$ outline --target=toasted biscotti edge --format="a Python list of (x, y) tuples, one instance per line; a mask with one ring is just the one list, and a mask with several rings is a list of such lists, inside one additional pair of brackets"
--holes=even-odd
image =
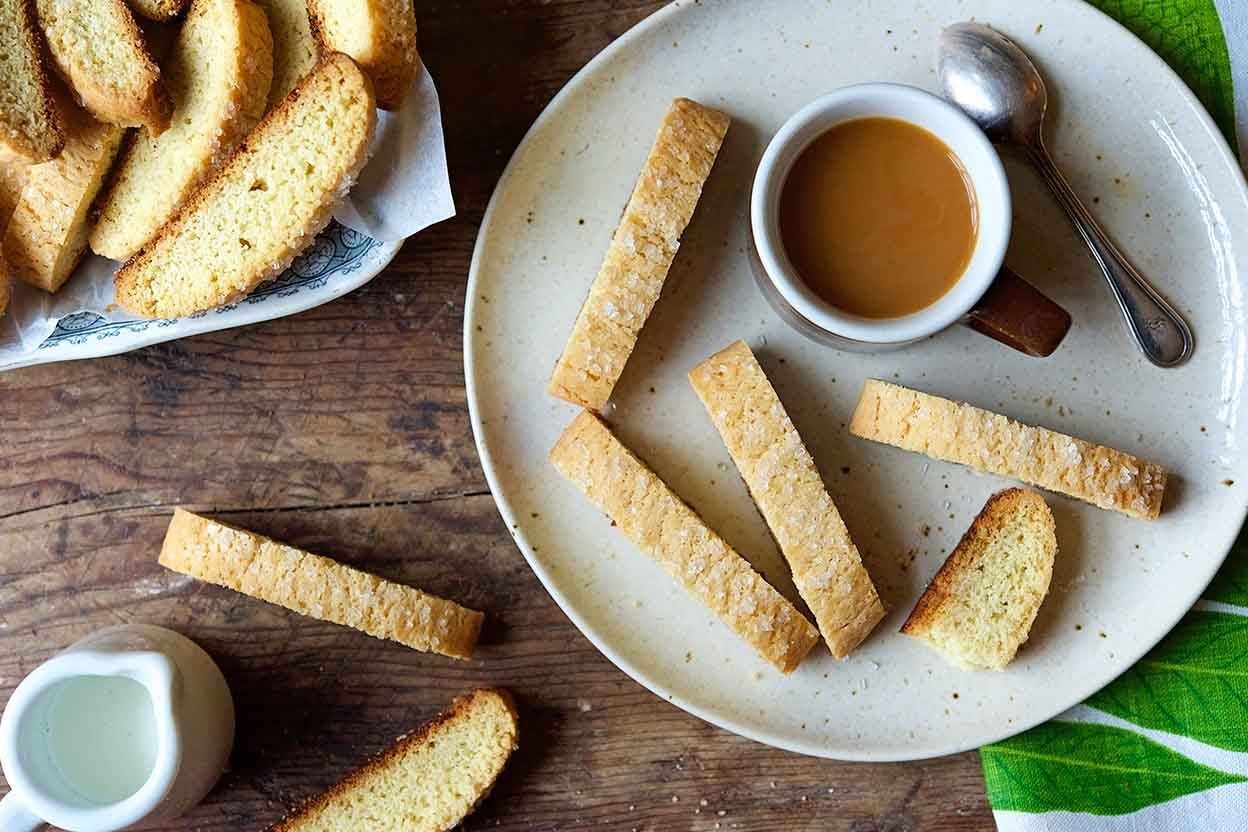
[[(386, 110), (399, 110), (418, 72), (420, 61), (417, 49), (417, 24), (413, 3), (409, 0), (367, 0), (345, 3), (345, 8), (336, 9), (335, 5), (344, 5), (344, 0), (307, 0), (310, 29), (322, 52), (340, 51), (350, 55), (370, 77), (374, 84), (378, 106)], [(345, 14), (353, 15), (362, 14), (370, 21), (373, 38), (366, 48), (357, 48), (347, 40), (336, 36), (336, 31), (343, 23), (341, 16)], [(336, 14), (340, 18), (336, 21), (330, 17)]]
[[(175, 115), (180, 123), (160, 136), (134, 135), (118, 160), (97, 205), (97, 218), (89, 237), (93, 252), (120, 262), (134, 255), (158, 230), (260, 121), (264, 114), (272, 72), (273, 45), (267, 16), (262, 8), (251, 0), (232, 0), (233, 22), (237, 24), (237, 47), (225, 79), (188, 77), (203, 72), (205, 66), (191, 66), (180, 52), (165, 62), (168, 86), (176, 94), (185, 86), (187, 99), (175, 103)], [(204, 32), (206, 16), (218, 10), (207, 3), (196, 2), (182, 23), (172, 49), (185, 49), (185, 40)], [(173, 163), (177, 174), (154, 185), (152, 165), (168, 164), (169, 156), (177, 153), (182, 161)], [(227, 92), (223, 97), (219, 91), (195, 97), (188, 88), (206, 84), (208, 80), (223, 81)], [(200, 118), (194, 133), (181, 132), (183, 118), (189, 125), (194, 116)], [(221, 105), (213, 108), (203, 106), (210, 101)]]
[(24, 42), (17, 47), (25, 54), (30, 72), (40, 100), (35, 103), (36, 108), (35, 119), (44, 126), (32, 136), (15, 127), (6, 129), (0, 125), (0, 165), (17, 160), (26, 163), (39, 163), (55, 158), (65, 143), (58, 109), (55, 104), (52, 82), (43, 61), (44, 42), (33, 0), (10, 0), (17, 19), (18, 36)]
[(604, 407), (634, 350), (645, 323), (660, 296), (675, 259), (683, 235), (696, 210), (730, 124), (728, 115), (684, 97), (670, 103), (600, 266), (548, 382), (548, 394), (597, 412)]
[(168, 22), (179, 16), (190, 5), (190, 0), (127, 0), (133, 11), (152, 21), (159, 22)]
[(859, 552), (811, 456), (763, 367), (745, 341), (738, 340), (696, 365), (687, 377), (724, 443), (755, 504), (792, 571), (795, 585), (812, 613), (833, 656), (841, 660), (850, 654), (887, 614)]
[(301, 229), (291, 234), (282, 254), (255, 273), (247, 276), (250, 288), (239, 293), (222, 297), (216, 305), (225, 304), (244, 296), (254, 287), (281, 274), (329, 222), (338, 196), (352, 185), (367, 160), (370, 141), (376, 126), (375, 104), (371, 84), (367, 77), (349, 57), (340, 52), (325, 57), (305, 75), (278, 107), (270, 111), (218, 170), (205, 181), (135, 255), (120, 268), (115, 276), (116, 301), (128, 311), (147, 317), (174, 317), (203, 310), (193, 308), (162, 310), (142, 304), (134, 295), (135, 272), (142, 266), (144, 257), (172, 233), (185, 218), (194, 214), (217, 183), (233, 175), (245, 165), (247, 151), (261, 136), (274, 129), (271, 125), (284, 118), (286, 113), (295, 107), (306, 89), (321, 70), (332, 65), (350, 69), (362, 82), (361, 94), (366, 97), (365, 111), (370, 117), (355, 161), (344, 170), (337, 192), (320, 207)]
[(1022, 424), (1002, 414), (871, 378), (865, 384), (849, 425), (850, 434), (1013, 479), (1140, 519), (1153, 520), (1160, 515), (1167, 479), (1165, 469), (1132, 455), (1042, 427)]
[[(388, 581), (325, 557), (291, 547), (258, 534), (177, 508), (171, 520), (157, 561), (166, 568), (212, 583), (306, 616), (357, 629), (372, 637), (392, 640), (416, 650), (438, 653), (456, 659), (471, 659), (484, 620), (484, 614), (412, 587)], [(352, 599), (369, 599), (366, 605), (352, 604)]]
[(499, 761), (492, 779), (481, 788), (468, 808), (456, 817), (443, 818), (445, 825), (440, 827), (448, 832), (474, 811), (489, 794), (513, 752), (519, 747), (519, 716), (513, 696), (503, 688), (483, 688), (455, 699), (449, 708), (425, 725), (405, 735), (338, 783), (311, 799), (289, 816), (271, 827), (269, 832), (299, 832), (320, 813), (339, 799), (351, 794), (355, 788), (365, 785), (371, 777), (385, 771), (391, 764), (396, 764), (406, 751), (434, 740), (442, 733), (455, 727), (459, 721), (471, 718), (473, 708), (490, 707), (501, 709), (503, 717), (502, 737), (509, 749)]
[[(1029, 637), (1031, 626), (1048, 591), (1057, 550), (1055, 523), (1052, 513), (1044, 499), (1036, 492), (1020, 488), (1009, 488), (992, 495), (931, 581), (901, 628), (902, 633), (921, 639), (961, 666), (973, 669), (1001, 670), (1006, 667)], [(1041, 572), (1029, 571), (1030, 583), (1024, 589), (1037, 596), (1034, 605), (1012, 633), (999, 633), (1007, 644), (1004, 651), (987, 657), (984, 651), (963, 643), (949, 644), (937, 637), (934, 630), (956, 598), (957, 590), (954, 583), (960, 575), (979, 568), (978, 562), (984, 551), (1013, 515), (1029, 508), (1035, 510), (1041, 518), (1042, 528), (1035, 530), (1043, 546), (1047, 568)], [(1011, 598), (1016, 608), (1028, 599)], [(985, 658), (979, 662), (972, 656)], [(985, 602), (997, 599), (979, 599)]]

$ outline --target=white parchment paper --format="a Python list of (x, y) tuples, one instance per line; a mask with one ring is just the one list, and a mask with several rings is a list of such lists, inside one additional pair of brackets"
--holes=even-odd
[[(439, 102), (433, 80), (423, 65), (400, 112), (378, 111), (378, 123), (368, 162), (354, 188), (333, 213), (341, 224), (381, 241), (398, 241), (455, 214), (450, 188)], [(49, 294), (15, 280), (9, 310), (0, 320), (0, 368), (18, 362), (32, 353), (52, 333), (61, 317), (87, 310), (113, 321), (133, 320), (125, 311), (114, 308), (113, 277), (119, 264), (88, 253), (74, 274), (56, 294)]]

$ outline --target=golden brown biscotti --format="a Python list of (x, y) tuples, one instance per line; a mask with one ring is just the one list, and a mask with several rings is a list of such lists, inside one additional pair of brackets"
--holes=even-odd
[(661, 479), (619, 441), (596, 415), (583, 410), (563, 433), (549, 455), (553, 465), (611, 519), (632, 543), (656, 561), (682, 586), (783, 674), (793, 671), (818, 640), (818, 632), (802, 614), (714, 532)]
[(854, 650), (885, 615), (885, 610), (858, 551), (810, 455), (759, 362), (744, 341), (738, 341), (696, 366), (689, 374), (690, 382), (704, 405), (792, 571), (794, 581), (834, 656), (840, 660)]
[(147, 19), (159, 22), (167, 22), (179, 16), (187, 7), (191, 0), (127, 0), (133, 10)]
[(1003, 670), (1026, 640), (1040, 607), (1049, 590), (1057, 546), (1053, 514), (1041, 496), (1025, 489), (1011, 488), (992, 496), (924, 592), (900, 631), (927, 642), (962, 667)]
[(318, 46), (311, 30), (306, 0), (257, 0), (268, 16), (274, 44), (274, 71), (268, 99), (267, 110), (272, 110), (282, 102), (301, 79), (316, 65), (318, 58)]
[(407, 586), (393, 583), (334, 561), (178, 508), (173, 515), (158, 560), (165, 567), (317, 619), (352, 627), (380, 639), (391, 639), (412, 648), (461, 659), (471, 658), (483, 621), (483, 614)]
[(290, 816), (271, 828), (270, 832), (447, 832), (458, 825), (488, 794), (518, 743), (518, 717), (511, 695), (500, 689), (481, 689), (453, 701), (451, 708), (417, 731), (400, 738), (394, 745)]
[(349, 57), (338, 53), (323, 60), (277, 109), (268, 114), (225, 165), (197, 190), (144, 247), (115, 274), (116, 301), (129, 312), (148, 317), (173, 318), (224, 305), (241, 298), (261, 283), (279, 275), (329, 221), (332, 208), (349, 188), (363, 166), (376, 121), (376, 110), (369, 80)]
[(671, 103), (599, 270), (549, 382), (548, 393), (591, 410), (600, 411), (607, 402), (635, 346), (641, 330), (660, 295), (685, 230), (690, 221), (730, 123), (727, 115), (688, 99), (679, 98)]
[(87, 247), (90, 209), (119, 149), (124, 131), (121, 127), (100, 122), (59, 94), (55, 99), (67, 138), (63, 150), (55, 159), (29, 167), (21, 197), (14, 209), (0, 245), (15, 277), (48, 292), (56, 292), (73, 272)]
[(169, 126), (172, 104), (161, 82), (160, 71), (147, 48), (141, 32), (124, 0), (36, 0), (38, 15), (54, 64), (81, 104), (100, 121), (121, 126), (142, 126), (156, 136)]
[(11, 160), (6, 162), (0, 161), (0, 241), (2, 241), (10, 219), (21, 197), (29, 171), (29, 166), (21, 162)]
[(398, 110), (416, 76), (419, 65), (417, 49), (417, 24), (412, 0), (307, 0), (307, 9), (313, 34), (323, 51), (337, 51), (350, 55), (372, 79), (379, 107), (389, 110)]
[(42, 36), (38, 27), (33, 0), (0, 0), (0, 165), (7, 159), (19, 159), (29, 162), (42, 162), (51, 159), (60, 151), (64, 140), (53, 98), (51, 83), (42, 61)]
[(265, 110), (273, 66), (272, 40), (265, 12), (250, 0), (194, 0), (164, 67), (165, 79), (176, 109), (170, 128), (156, 138), (147, 133), (137, 135), (125, 151), (100, 202), (98, 218), (89, 238), (93, 251), (114, 260), (127, 260), (174, 214), (192, 192), (259, 121)]
[(1160, 514), (1167, 476), (1161, 467), (1133, 456), (1043, 428), (1020, 424), (1002, 415), (877, 380), (867, 380), (849, 427), (854, 435), (1028, 483), (1137, 518), (1154, 519)]

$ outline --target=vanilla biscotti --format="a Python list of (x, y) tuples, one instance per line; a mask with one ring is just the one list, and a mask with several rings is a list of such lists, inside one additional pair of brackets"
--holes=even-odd
[(417, 24), (412, 0), (307, 0), (307, 9), (313, 34), (323, 51), (349, 54), (372, 79), (379, 107), (397, 111), (414, 80), (419, 66), (417, 48)]
[(658, 135), (612, 239), (605, 258), (582, 307), (549, 384), (548, 393), (592, 410), (601, 410), (607, 402), (635, 346), (641, 330), (660, 294), (685, 230), (690, 221), (730, 123), (727, 115), (682, 97), (673, 101), (664, 117)]
[(63, 139), (49, 78), (42, 61), (42, 37), (38, 28), (33, 0), (0, 0), (0, 165), (6, 160), (16, 158), (29, 162), (47, 161), (60, 152)]
[(28, 176), (29, 166), (23, 163), (12, 161), (0, 161), (0, 241), (2, 241), (11, 216), (21, 198), (21, 194)]
[(744, 341), (738, 341), (700, 364), (689, 373), (689, 379), (720, 434), (749, 491), (792, 570), (794, 582), (835, 658), (843, 658), (859, 645), (885, 615), (885, 610), (857, 549), (811, 457), (759, 362)]
[(56, 292), (75, 269), (87, 247), (90, 209), (119, 149), (124, 131), (121, 127), (100, 122), (84, 111), (66, 100), (64, 94), (56, 96), (58, 112), (66, 134), (64, 148), (55, 159), (28, 167), (21, 196), (14, 209), (0, 245), (15, 277), (48, 292)]
[(1167, 475), (1161, 467), (1124, 453), (1042, 428), (1024, 425), (992, 412), (876, 380), (868, 380), (865, 385), (849, 427), (853, 435), (925, 454), (936, 459), (963, 464), (976, 470), (1015, 479), (1137, 518), (1154, 519), (1160, 514)]
[(164, 65), (166, 84), (176, 107), (170, 128), (157, 137), (144, 133), (136, 136), (113, 173), (110, 186), (101, 199), (98, 219), (89, 239), (93, 251), (116, 261), (130, 258), (188, 198), (193, 190), (258, 123), (265, 110), (273, 66), (272, 40), (265, 12), (250, 0), (195, 0)]
[(302, 80), (290, 96), (259, 125), (225, 165), (187, 200), (178, 212), (116, 275), (116, 300), (122, 307), (141, 316), (172, 318), (220, 306), (243, 297), (257, 285), (280, 274), (328, 222), (332, 208), (351, 185), (363, 165), (377, 117), (370, 82), (350, 58), (339, 53), (326, 58)]
[(631, 542), (659, 563), (679, 583), (783, 674), (793, 671), (818, 640), (818, 632), (802, 614), (714, 532), (667, 485), (617, 439), (600, 419), (584, 410), (563, 433), (549, 455), (553, 465), (611, 519)]
[(1012, 660), (1029, 635), (1032, 624), (1049, 589), (1057, 548), (1054, 518), (1045, 501), (1035, 492), (1014, 488), (993, 495), (928, 586), (902, 628), (902, 632), (925, 641), (961, 666), (973, 669), (1002, 669)]
[(471, 658), (483, 621), (483, 614), (407, 586), (396, 584), (330, 560), (177, 508), (170, 523), (159, 557), (161, 566), (278, 605), (304, 615), (358, 629), (374, 637), (393, 640), (412, 648), (462, 659)]
[(518, 718), (511, 695), (500, 689), (483, 689), (455, 700), (450, 709), (416, 732), (400, 738), (394, 745), (273, 828), (269, 832), (450, 832), (487, 796), (518, 743)]
[(159, 135), (169, 124), (173, 106), (161, 82), (160, 72), (147, 49), (140, 30), (124, 0), (36, 0), (39, 20), (56, 68), (84, 107), (100, 121), (123, 126), (143, 126), (153, 135)]
[(306, 0), (257, 0), (268, 16), (274, 44), (274, 69), (267, 109), (271, 110), (281, 103), (300, 80), (316, 65), (318, 58), (318, 46), (311, 30)]
[(189, 4), (189, 0), (127, 0), (133, 10), (147, 19), (159, 22), (167, 22), (181, 14)]

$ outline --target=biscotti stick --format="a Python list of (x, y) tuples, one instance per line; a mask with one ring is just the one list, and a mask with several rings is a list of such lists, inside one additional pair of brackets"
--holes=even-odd
[(876, 380), (867, 380), (849, 428), (854, 435), (1031, 484), (1137, 518), (1155, 519), (1160, 513), (1167, 476), (1163, 468), (1130, 455), (1042, 428), (1023, 425), (999, 414)]
[(486, 797), (518, 743), (518, 717), (511, 695), (500, 689), (482, 689), (455, 700), (450, 709), (419, 730), (400, 738), (389, 748), (281, 822), (270, 828), (270, 832), (446, 832), (456, 827)]
[(158, 558), (161, 566), (231, 589), (314, 618), (352, 627), (375, 637), (394, 640), (415, 649), (463, 659), (471, 658), (483, 620), (483, 614), (401, 584), (396, 584), (330, 560), (184, 510), (176, 508)]
[(691, 219), (729, 125), (727, 115), (687, 99), (678, 98), (670, 106), (600, 268), (549, 383), (548, 393), (592, 410), (601, 410), (608, 400), (636, 344), (640, 331), (659, 297), (685, 229)]
[(592, 503), (608, 515), (629, 540), (653, 558), (678, 582), (782, 673), (790, 673), (818, 641), (818, 632), (803, 615), (715, 533), (665, 483), (619, 441), (595, 415), (584, 410), (564, 432), (550, 453), (550, 460), (563, 475), (582, 490)]
[(886, 613), (857, 549), (808, 452), (760, 364), (744, 341), (738, 341), (695, 367), (688, 377), (720, 434), (747, 487), (790, 566), (797, 589), (814, 615), (819, 628), (834, 657), (843, 658), (859, 645)]

